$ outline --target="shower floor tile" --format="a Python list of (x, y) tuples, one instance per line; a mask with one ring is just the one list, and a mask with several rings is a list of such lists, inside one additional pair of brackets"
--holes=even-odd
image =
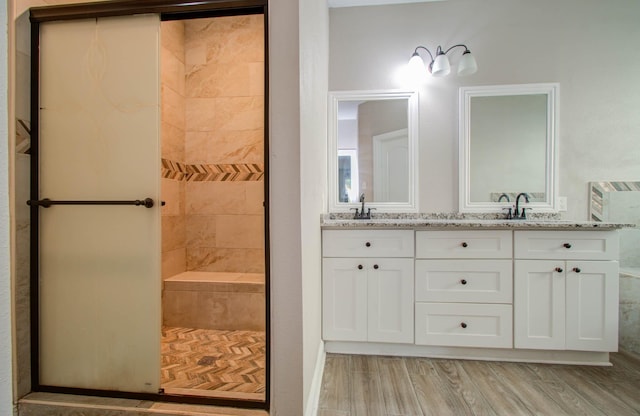
[(265, 400), (265, 333), (254, 331), (233, 331), (168, 327), (162, 327), (162, 353), (161, 384), (167, 394), (185, 394), (212, 397), (254, 400)]

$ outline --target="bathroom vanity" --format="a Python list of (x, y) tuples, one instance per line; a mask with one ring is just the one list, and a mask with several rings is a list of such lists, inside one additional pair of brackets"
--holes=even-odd
[(364, 220), (334, 219), (327, 214), (322, 220), (323, 270), (323, 336), (328, 352), (569, 363), (608, 364), (608, 352), (617, 350), (618, 332), (618, 230), (623, 224), (534, 220), (518, 221), (419, 218)]

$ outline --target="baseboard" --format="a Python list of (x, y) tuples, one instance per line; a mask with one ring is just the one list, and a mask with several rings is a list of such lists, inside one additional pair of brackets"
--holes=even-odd
[(525, 362), (555, 364), (610, 366), (608, 352), (573, 351), (557, 350), (536, 350), (493, 348), (454, 347), (428, 346), (406, 344), (327, 341), (325, 347), (327, 353), (397, 356), (438, 358), (449, 359), (461, 359), (491, 361)]
[(317, 414), (322, 384), (322, 379), (324, 370), (326, 355), (324, 345), (324, 341), (321, 340), (318, 349), (316, 364), (312, 381), (305, 410), (305, 416), (316, 416)]

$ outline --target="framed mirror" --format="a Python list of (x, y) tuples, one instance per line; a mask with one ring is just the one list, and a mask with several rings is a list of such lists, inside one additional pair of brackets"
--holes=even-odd
[(360, 206), (363, 194), (367, 207), (375, 208), (377, 212), (417, 212), (418, 102), (417, 92), (395, 91), (342, 91), (329, 93), (328, 185), (329, 200), (329, 212), (345, 212)]
[(498, 212), (515, 204), (518, 193), (526, 193), (529, 199), (528, 207), (535, 212), (557, 212), (557, 195), (556, 138), (559, 83), (466, 87), (460, 88), (459, 105), (459, 212)]

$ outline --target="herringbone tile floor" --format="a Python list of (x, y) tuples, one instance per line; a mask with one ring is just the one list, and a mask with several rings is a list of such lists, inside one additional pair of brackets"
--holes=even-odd
[(162, 327), (162, 352), (161, 385), (167, 393), (198, 395), (215, 397), (264, 400), (265, 384), (265, 332), (245, 331), (232, 331), (186, 328)]

